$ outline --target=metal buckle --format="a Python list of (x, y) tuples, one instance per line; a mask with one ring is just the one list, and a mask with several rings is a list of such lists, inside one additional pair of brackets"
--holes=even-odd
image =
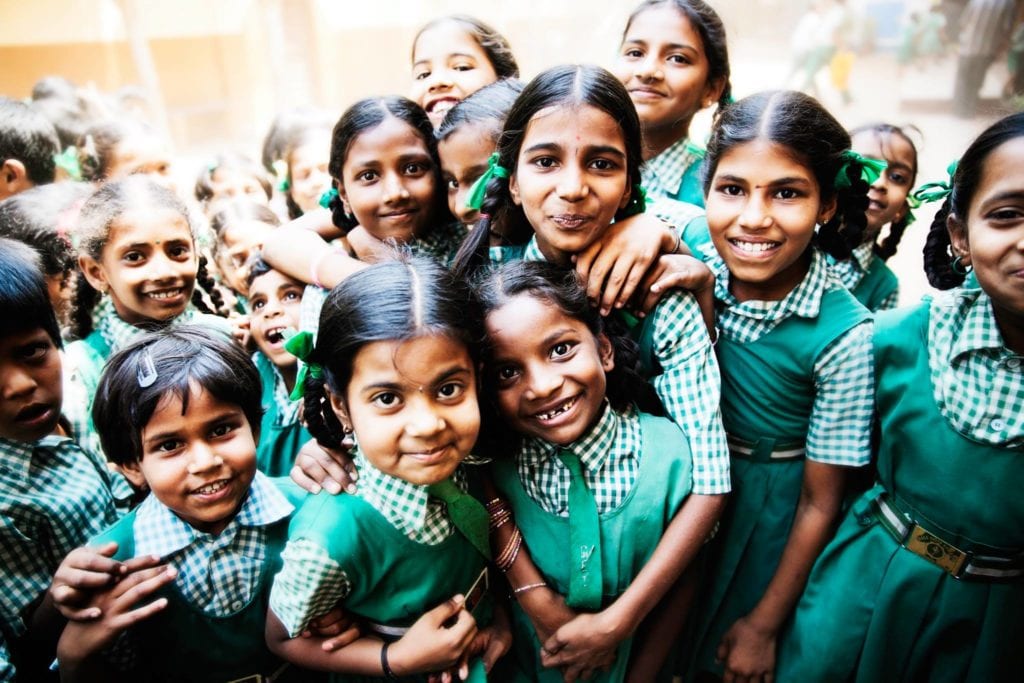
[(904, 544), (907, 549), (928, 560), (957, 578), (960, 578), (962, 570), (969, 560), (969, 554), (946, 542), (920, 526), (915, 524), (911, 529)]

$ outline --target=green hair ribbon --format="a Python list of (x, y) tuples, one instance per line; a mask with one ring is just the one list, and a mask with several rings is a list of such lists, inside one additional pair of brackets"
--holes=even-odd
[(646, 210), (647, 202), (647, 194), (645, 189), (637, 183), (633, 188), (629, 201), (622, 211), (622, 217), (630, 217), (642, 213)]
[(953, 186), (953, 180), (958, 164), (958, 160), (954, 160), (948, 165), (947, 169), (948, 179), (943, 181), (938, 181), (924, 184), (912, 193), (910, 196), (920, 204), (944, 200), (951, 194)]
[(852, 150), (846, 150), (840, 155), (844, 160), (836, 175), (834, 185), (836, 190), (849, 189), (852, 185), (847, 172), (850, 166), (855, 163), (861, 166), (861, 178), (870, 185), (876, 182), (888, 165), (886, 161), (863, 156)]
[(480, 211), (486, 194), (486, 189), (487, 185), (492, 178), (507, 178), (511, 175), (507, 168), (500, 165), (500, 156), (498, 152), (493, 152), (488, 159), (488, 168), (473, 185), (466, 202), (467, 207)]
[(288, 163), (283, 159), (278, 159), (271, 164), (277, 181), (276, 188), (279, 192), (286, 193), (290, 188), (290, 183), (288, 179)]
[(321, 194), (318, 204), (325, 209), (329, 209), (332, 201), (339, 196), (338, 190), (333, 187)]
[(64, 151), (59, 154), (54, 155), (53, 159), (57, 167), (63, 169), (72, 180), (79, 181), (82, 179), (80, 166), (78, 158), (78, 149), (74, 146), (68, 146)]
[(684, 147), (687, 153), (699, 159), (703, 160), (706, 155), (706, 149), (686, 138)]
[(285, 349), (303, 362), (297, 374), (295, 384), (290, 396), (290, 400), (298, 400), (304, 397), (305, 391), (305, 381), (307, 376), (316, 379), (323, 379), (323, 367), (311, 360), (315, 345), (313, 333), (306, 331), (301, 331), (290, 336), (285, 343)]

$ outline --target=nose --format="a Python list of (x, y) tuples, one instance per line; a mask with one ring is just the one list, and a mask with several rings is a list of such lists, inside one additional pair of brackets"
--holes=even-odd
[(409, 193), (400, 175), (394, 172), (389, 172), (385, 174), (383, 181), (384, 193), (384, 203), (393, 203), (405, 199), (409, 197)]
[(223, 465), (223, 459), (218, 455), (214, 451), (205, 441), (200, 441), (191, 445), (190, 452), (190, 458), (187, 467), (189, 474), (198, 474), (215, 470), (219, 468)]
[(531, 400), (542, 400), (556, 394), (564, 383), (564, 378), (562, 374), (546, 367), (539, 365), (528, 369), (525, 396)]
[(467, 206), (467, 200), (471, 186), (464, 188), (461, 184), (455, 196), (453, 212), (462, 224), (469, 226), (476, 222), (479, 216), (479, 212), (474, 208)]
[(559, 197), (568, 202), (574, 202), (582, 200), (589, 194), (589, 190), (583, 170), (579, 168), (573, 163), (568, 163), (562, 171), (558, 180), (557, 191)]
[(447, 423), (442, 416), (424, 401), (415, 401), (408, 407), (409, 415), (405, 430), (408, 435), (414, 437), (429, 437), (445, 429)]
[(638, 78), (645, 81), (652, 80), (657, 80), (663, 76), (660, 67), (657, 54), (651, 53), (644, 58), (637, 66), (635, 73)]
[(767, 204), (758, 196), (754, 194), (747, 201), (739, 217), (739, 225), (744, 228), (753, 230), (764, 229), (771, 226), (772, 220)]
[(39, 384), (33, 375), (25, 370), (17, 363), (5, 363), (6, 368), (0, 375), (0, 395), (5, 400), (12, 399), (31, 394)]
[(433, 92), (450, 88), (453, 84), (453, 80), (449, 69), (445, 68), (440, 68), (432, 71), (428, 79), (428, 92)]
[(150, 275), (153, 280), (158, 281), (162, 281), (174, 279), (177, 275), (177, 267), (179, 264), (171, 260), (167, 254), (162, 251), (158, 251), (153, 257), (150, 262)]

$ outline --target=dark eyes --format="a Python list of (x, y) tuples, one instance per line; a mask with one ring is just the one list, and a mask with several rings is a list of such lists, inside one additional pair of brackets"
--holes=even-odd
[(253, 311), (258, 311), (262, 309), (267, 303), (262, 299), (254, 300), (250, 299), (250, 305)]
[(389, 392), (383, 392), (374, 396), (371, 401), (372, 404), (380, 408), (391, 408), (398, 404), (399, 399), (396, 394)]
[(24, 361), (38, 361), (44, 359), (51, 347), (50, 342), (39, 341), (25, 346), (20, 349), (18, 354)]
[(550, 353), (550, 356), (554, 359), (559, 359), (568, 355), (576, 344), (569, 342), (561, 342), (552, 346)]

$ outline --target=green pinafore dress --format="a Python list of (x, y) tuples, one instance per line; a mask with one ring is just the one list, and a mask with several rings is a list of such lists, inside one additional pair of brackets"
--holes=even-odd
[[(600, 516), (601, 552), (604, 603), (605, 607), (625, 591), (654, 551), (665, 529), (683, 503), (692, 486), (690, 450), (684, 434), (670, 420), (640, 413), (643, 452), (635, 484), (619, 507)], [(492, 465), (495, 484), (509, 503), (533, 560), (549, 585), (561, 595), (568, 595), (572, 565), (566, 549), (571, 547), (569, 519), (546, 511), (530, 498), (520, 481), (514, 461), (499, 458)], [(540, 643), (529, 619), (515, 603), (512, 607), (513, 635), (513, 653), (520, 669), (532, 673), (527, 680), (557, 683), (563, 680), (559, 669), (544, 669), (540, 662)], [(628, 665), (632, 640), (628, 640), (620, 645), (612, 671), (597, 673), (591, 681), (607, 682), (624, 680)]]
[(823, 352), (845, 333), (871, 316), (846, 289), (834, 289), (824, 293), (817, 318), (790, 317), (753, 343), (738, 343), (722, 335), (716, 347), (722, 372), (722, 419), (730, 441), (732, 492), (717, 535), (708, 546), (708, 558), (696, 608), (693, 650), (688, 659), (691, 671), (709, 671), (721, 677), (723, 668), (715, 660), (716, 649), (726, 631), (758, 603), (775, 572), (790, 532), (800, 495), (804, 469), (805, 442), (815, 396), (814, 364)]
[[(155, 597), (166, 597), (169, 603), (163, 610), (132, 628), (138, 643), (137, 661), (145, 666), (142, 681), (188, 681), (198, 683), (220, 683), (250, 676), (279, 675), (274, 680), (283, 683), (325, 680), (322, 675), (290, 666), (270, 652), (266, 645), (264, 632), (272, 579), (281, 566), (281, 553), (286, 542), (289, 522), (286, 518), (267, 526), (264, 563), (250, 601), (233, 614), (222, 617), (205, 614), (200, 607), (187, 602), (175, 585), (165, 586)], [(114, 559), (125, 560), (135, 556), (134, 510), (89, 544), (94, 545), (114, 541), (119, 544)], [(287, 479), (273, 481), (293, 505), (298, 505), (305, 494)]]
[(781, 640), (776, 678), (780, 681), (918, 681), (943, 682), (1021, 681), (1024, 668), (1024, 579), (998, 581), (957, 578), (929, 560), (901, 546), (881, 522), (873, 501), (883, 491), (893, 507), (959, 549), (983, 555), (1024, 554), (1024, 499), (1019, 488), (1024, 480), (1024, 450), (979, 443), (954, 430), (935, 404), (928, 357), (929, 303), (878, 315), (875, 330), (876, 394), (881, 436), (878, 455), (878, 485), (857, 501), (816, 563), (790, 628)]
[(256, 366), (259, 372), (262, 384), (261, 404), (263, 409), (257, 452), (257, 468), (269, 477), (283, 477), (289, 475), (299, 449), (312, 438), (299, 419), (287, 424), (282, 424), (276, 405), (275, 389), (277, 378), (277, 371), (270, 360), (262, 353), (257, 353), (254, 357)]
[(854, 296), (870, 311), (878, 311), (883, 301), (898, 290), (899, 283), (897, 277), (881, 258), (874, 256), (869, 267), (863, 277), (851, 291)]

